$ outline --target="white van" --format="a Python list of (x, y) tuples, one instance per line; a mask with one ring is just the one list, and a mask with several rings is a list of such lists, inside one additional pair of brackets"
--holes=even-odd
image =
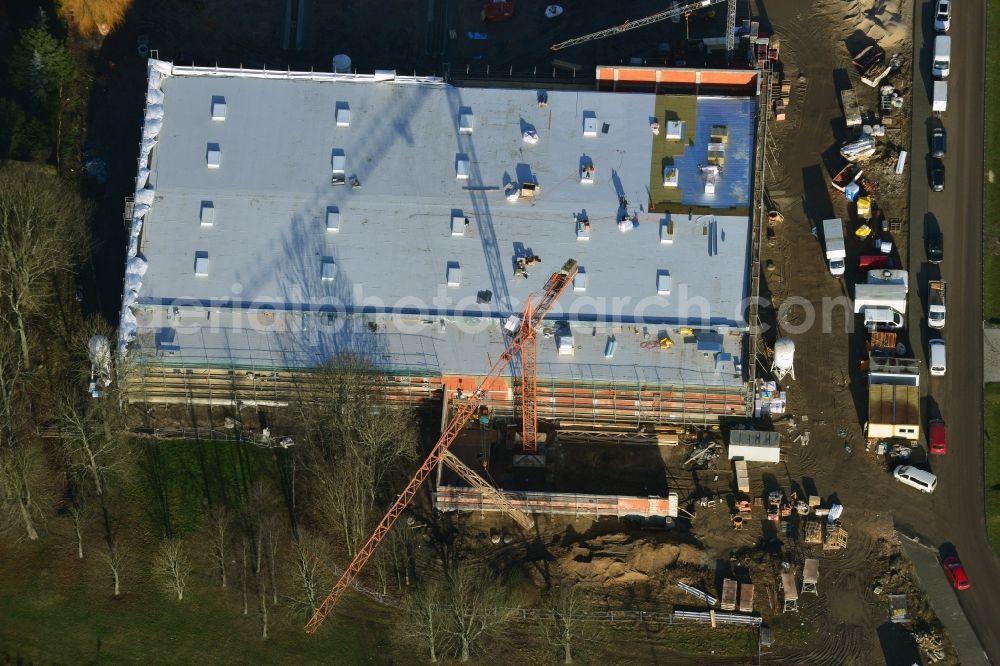
[(946, 362), (945, 343), (943, 339), (937, 338), (929, 340), (929, 371), (932, 376), (944, 376), (946, 373)]
[(897, 330), (903, 328), (905, 322), (902, 315), (890, 307), (866, 307), (864, 310), (864, 324), (867, 329), (886, 328)]
[(950, 70), (951, 37), (944, 35), (937, 35), (934, 40), (934, 45), (932, 71), (934, 78), (940, 79), (944, 79), (948, 77)]
[(907, 465), (902, 465), (895, 468), (893, 475), (896, 480), (928, 494), (934, 492), (937, 484), (937, 479), (935, 475), (929, 472)]

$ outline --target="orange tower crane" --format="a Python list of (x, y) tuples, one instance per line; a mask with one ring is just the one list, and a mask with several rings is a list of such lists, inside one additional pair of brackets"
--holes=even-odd
[[(522, 367), (522, 383), (521, 387), (522, 409), (522, 450), (528, 454), (535, 454), (538, 450), (537, 415), (537, 376), (536, 372), (537, 340), (536, 336), (537, 332), (533, 326), (524, 333), (521, 353)], [(526, 305), (523, 316), (524, 321), (531, 321), (533, 308), (531, 295), (529, 296)]]
[(533, 339), (535, 330), (577, 274), (578, 266), (575, 260), (569, 258), (558, 272), (551, 275), (544, 287), (536, 305), (532, 308), (530, 300), (521, 317), (511, 316), (505, 326), (512, 336), (507, 347), (481, 381), (470, 397), (458, 403), (450, 420), (425, 460), (416, 471), (397, 499), (380, 521), (367, 541), (359, 550), (326, 597), (315, 610), (305, 627), (306, 634), (313, 634), (332, 611), (341, 596), (352, 584), (401, 514), (412, 502), (419, 488), (437, 465), (442, 461), (451, 445), (485, 399), (487, 384), (499, 376), (522, 349), (529, 337)]

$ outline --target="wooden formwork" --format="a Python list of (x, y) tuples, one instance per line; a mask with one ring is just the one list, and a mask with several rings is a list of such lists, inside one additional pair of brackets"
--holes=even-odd
[(745, 583), (739, 585), (739, 612), (752, 613), (753, 611), (754, 585)]
[(839, 524), (835, 524), (828, 527), (826, 531), (826, 535), (823, 542), (823, 550), (833, 550), (846, 548), (848, 539), (848, 534)]
[(722, 596), (720, 604), (720, 608), (725, 611), (730, 611), (735, 610), (737, 601), (738, 587), (737, 581), (726, 578), (723, 582)]
[(819, 544), (823, 543), (823, 522), (815, 519), (806, 519), (803, 524), (803, 538), (805, 543), (812, 544)]

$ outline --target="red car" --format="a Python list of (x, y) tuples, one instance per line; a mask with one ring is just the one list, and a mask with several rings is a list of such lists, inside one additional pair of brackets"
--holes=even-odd
[(945, 557), (942, 563), (945, 572), (955, 589), (961, 591), (969, 589), (971, 586), (966, 574), (964, 567), (957, 556)]
[(946, 437), (946, 428), (944, 420), (936, 419), (929, 422), (928, 434), (929, 450), (931, 454), (937, 454), (941, 455), (945, 454), (947, 450)]

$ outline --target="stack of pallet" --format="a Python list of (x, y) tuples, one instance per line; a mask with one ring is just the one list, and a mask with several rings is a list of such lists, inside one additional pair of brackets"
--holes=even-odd
[(774, 113), (776, 121), (781, 121), (785, 120), (786, 110), (790, 103), (790, 96), (791, 82), (783, 79), (780, 73), (776, 73), (772, 75), (770, 96), (773, 102)]

